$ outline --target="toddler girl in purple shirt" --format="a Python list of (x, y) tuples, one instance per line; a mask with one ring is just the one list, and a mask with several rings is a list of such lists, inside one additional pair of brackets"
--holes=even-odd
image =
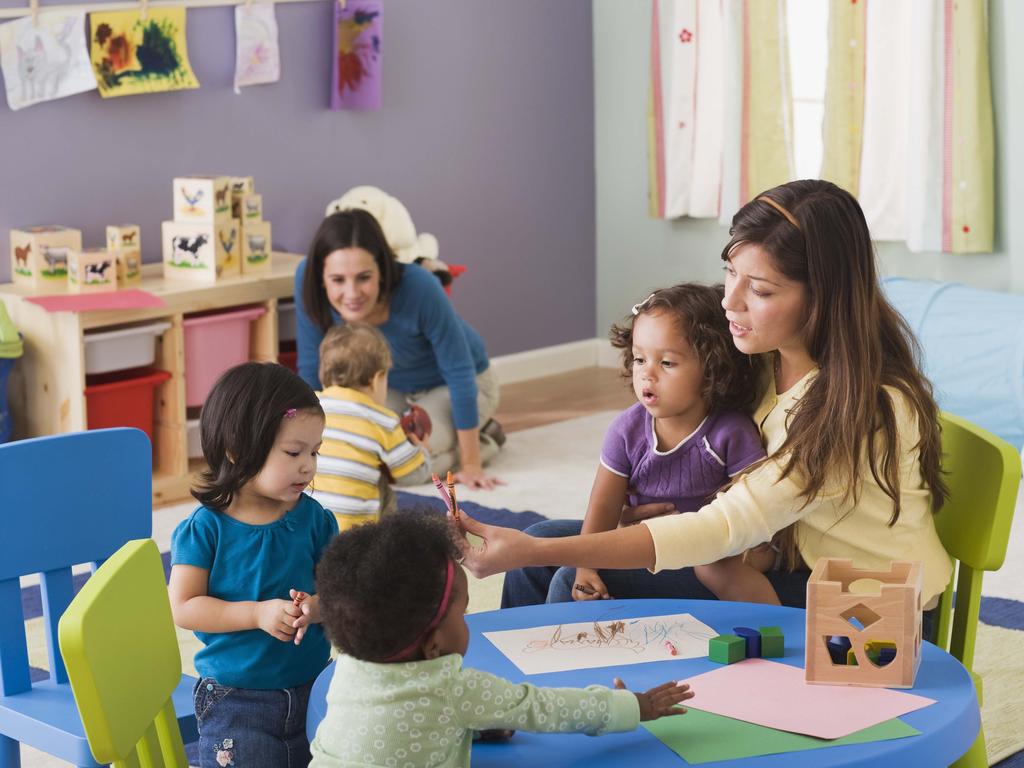
[[(746, 412), (756, 394), (757, 367), (733, 345), (721, 305), (723, 288), (687, 283), (656, 291), (634, 308), (632, 319), (611, 329), (612, 345), (623, 350), (624, 367), (639, 401), (616, 418), (606, 434), (582, 533), (593, 533), (613, 529), (622, 522), (622, 507), (669, 501), (678, 513), (694, 511), (706, 504), (731, 478), (766, 456), (758, 430)], [(732, 557), (695, 568), (698, 579), (720, 599), (778, 604), (777, 595), (762, 571), (771, 565), (762, 554), (756, 558)], [(578, 568), (572, 594), (578, 600), (609, 598), (607, 589), (597, 570)]]

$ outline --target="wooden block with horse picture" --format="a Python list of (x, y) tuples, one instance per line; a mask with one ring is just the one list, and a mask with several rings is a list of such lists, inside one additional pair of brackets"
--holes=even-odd
[(66, 289), (68, 270), (68, 257), (71, 251), (81, 249), (81, 230), (58, 225), (45, 225), (10, 230), (12, 283), (32, 287), (35, 291), (62, 292)]

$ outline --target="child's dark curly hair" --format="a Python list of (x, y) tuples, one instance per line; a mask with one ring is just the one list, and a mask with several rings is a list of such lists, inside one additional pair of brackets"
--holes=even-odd
[(633, 366), (632, 335), (634, 319), (643, 314), (666, 313), (673, 317), (697, 356), (704, 373), (703, 399), (707, 406), (723, 410), (747, 410), (753, 404), (757, 391), (759, 363), (737, 349), (732, 339), (722, 305), (725, 290), (721, 284), (712, 286), (694, 283), (684, 283), (656, 291), (635, 307), (635, 314), (627, 317), (624, 323), (613, 325), (610, 332), (611, 345), (621, 350), (625, 377), (631, 379)]
[(380, 662), (412, 643), (434, 616), (444, 592), (446, 558), (457, 558), (458, 552), (445, 518), (428, 511), (405, 510), (374, 523), (357, 526), (338, 535), (325, 550), (316, 569), (316, 584), (324, 630), (334, 645), (346, 654), (361, 660)]

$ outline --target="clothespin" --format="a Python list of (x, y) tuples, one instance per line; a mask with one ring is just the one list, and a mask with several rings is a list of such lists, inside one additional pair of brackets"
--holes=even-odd
[(140, 21), (144, 22), (147, 20), (148, 12), (148, 0), (140, 0), (140, 4), (139, 13)]
[(39, 16), (39, 5), (38, 0), (30, 0), (30, 10), (32, 22), (32, 26), (37, 29), (39, 25), (38, 14)]

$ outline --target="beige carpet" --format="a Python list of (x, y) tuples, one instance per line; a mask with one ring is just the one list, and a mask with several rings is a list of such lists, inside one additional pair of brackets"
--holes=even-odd
[[(495, 491), (462, 491), (460, 497), (491, 507), (521, 511), (532, 510), (553, 518), (583, 518), (605, 429), (615, 414), (607, 412), (511, 434), (506, 448), (491, 468), (509, 484)], [(983, 625), (979, 627), (975, 669), (984, 677), (984, 700), (983, 713), (990, 765), (1024, 748), (1024, 632)], [(481, 581), (470, 576), (470, 612), (498, 609), (503, 576), (497, 575)], [(169, 548), (170, 534), (176, 524), (194, 508), (193, 503), (160, 509), (154, 513), (154, 537), (163, 552)], [(46, 669), (48, 665), (41, 618), (27, 622), (31, 665)], [(1024, 598), (1022, 582), (996, 573), (987, 579), (985, 593), (1017, 600)], [(1024, 514), (1018, 514), (1007, 559), (1011, 569), (1023, 567), (1024, 557)], [(199, 645), (192, 632), (178, 631), (184, 671), (195, 674), (192, 659)], [(23, 765), (27, 768), (45, 768), (67, 764), (23, 747)], [(433, 496), (433, 487), (423, 486), (404, 490)]]

